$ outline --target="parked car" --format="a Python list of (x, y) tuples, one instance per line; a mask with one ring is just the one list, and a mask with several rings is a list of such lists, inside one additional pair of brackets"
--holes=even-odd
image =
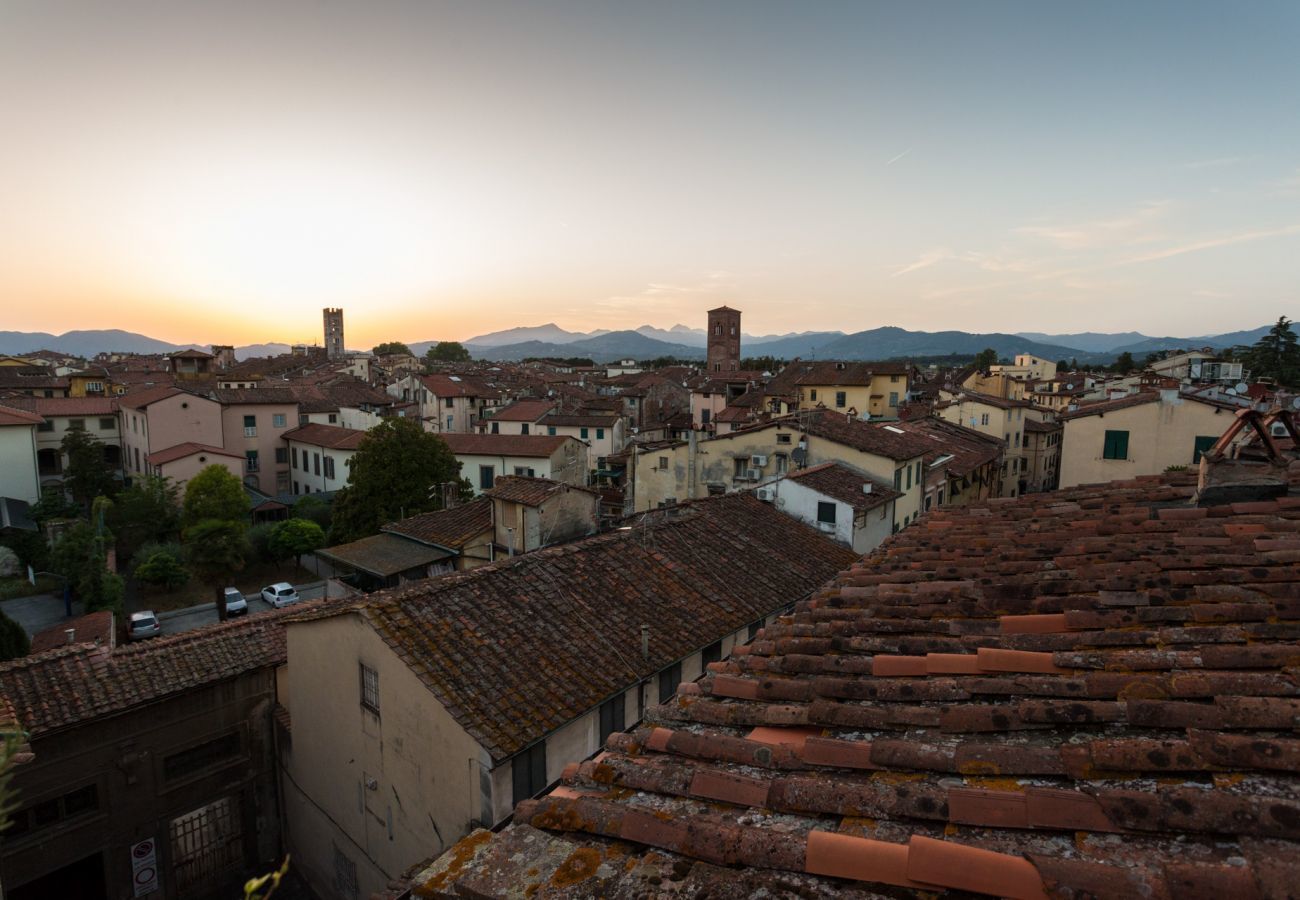
[(233, 587), (226, 587), (224, 592), (226, 611), (227, 616), (232, 617), (246, 614), (248, 611), (247, 600), (237, 588)]
[(296, 590), (290, 583), (281, 582), (263, 588), (261, 594), (264, 601), (278, 608), (297, 602), (301, 599)]
[(128, 640), (134, 641), (157, 636), (161, 633), (160, 623), (153, 611), (141, 611), (130, 614), (128, 628)]

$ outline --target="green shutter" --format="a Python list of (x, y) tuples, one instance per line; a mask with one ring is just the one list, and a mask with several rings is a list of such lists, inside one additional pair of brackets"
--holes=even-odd
[(1125, 430), (1106, 430), (1104, 439), (1103, 454), (1103, 459), (1127, 460), (1128, 454), (1129, 432)]

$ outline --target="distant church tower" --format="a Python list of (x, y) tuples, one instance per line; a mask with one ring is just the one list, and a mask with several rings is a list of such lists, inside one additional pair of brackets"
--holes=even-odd
[(708, 311), (707, 360), (707, 371), (712, 372), (733, 372), (739, 370), (741, 354), (741, 312), (725, 306)]
[(324, 344), (329, 358), (342, 358), (345, 354), (343, 319), (343, 308), (325, 308), (323, 312), (324, 328)]

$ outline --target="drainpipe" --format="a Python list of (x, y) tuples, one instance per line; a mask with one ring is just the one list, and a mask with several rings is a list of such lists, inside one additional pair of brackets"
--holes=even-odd
[(696, 462), (697, 444), (696, 431), (692, 427), (688, 441), (688, 487), (687, 500), (694, 499), (696, 495)]

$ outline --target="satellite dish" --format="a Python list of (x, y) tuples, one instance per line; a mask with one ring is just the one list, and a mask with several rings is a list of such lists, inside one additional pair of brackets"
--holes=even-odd
[(1246, 393), (1248, 390), (1248, 386), (1245, 382), (1240, 382), (1234, 387), (1238, 393)]
[(1073, 390), (1074, 388), (1074, 384), (1072, 383), (1067, 383), (1065, 386), (1067, 390)]
[(1300, 397), (1297, 397), (1292, 400), (1292, 407), (1295, 409), (1300, 410)]
[(1235, 396), (1239, 393), (1236, 388), (1231, 387), (1227, 388), (1225, 392), (1229, 395)]

